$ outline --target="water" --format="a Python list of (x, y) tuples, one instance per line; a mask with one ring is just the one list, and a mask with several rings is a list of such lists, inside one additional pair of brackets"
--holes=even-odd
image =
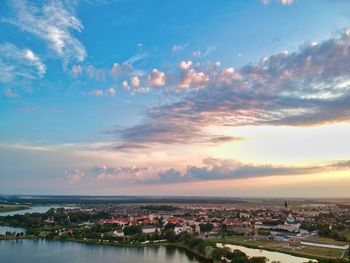
[(21, 232), (25, 232), (25, 229), (21, 228), (13, 227), (4, 226), (0, 226), (0, 235), (3, 234), (4, 234), (8, 231), (11, 232), (15, 232), (19, 233)]
[[(229, 248), (232, 250), (239, 250), (243, 252), (248, 256), (251, 257), (256, 257), (254, 256), (261, 257), (265, 257), (270, 260), (270, 262), (274, 261), (278, 261), (284, 263), (302, 263), (307, 262), (312, 259), (299, 257), (283, 253), (278, 252), (274, 252), (265, 250), (248, 248), (247, 247), (235, 245), (225, 244), (224, 246)], [(218, 243), (217, 245), (218, 247), (222, 247), (222, 243)]]
[(51, 209), (52, 208), (58, 208), (62, 207), (66, 209), (70, 209), (75, 208), (77, 207), (72, 207), (54, 206), (33, 206), (28, 209), (13, 211), (8, 212), (4, 212), (0, 213), (0, 216), (9, 216), (18, 215), (22, 215), (26, 213), (44, 213)]
[(0, 259), (1, 263), (42, 263), (46, 262), (55, 263), (60, 263), (64, 262), (69, 263), (93, 263), (97, 262), (112, 263), (129, 263), (133, 262), (156, 263), (204, 263), (183, 250), (161, 246), (161, 247), (128, 248), (124, 247), (115, 247), (103, 245), (91, 245), (73, 242), (67, 242), (36, 240), (2, 240), (0, 243)]

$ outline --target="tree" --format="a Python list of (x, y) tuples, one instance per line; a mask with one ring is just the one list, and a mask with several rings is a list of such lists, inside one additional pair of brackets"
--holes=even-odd
[(177, 237), (174, 231), (170, 229), (169, 229), (165, 231), (164, 235), (165, 239), (166, 239), (170, 242), (175, 242), (177, 241)]

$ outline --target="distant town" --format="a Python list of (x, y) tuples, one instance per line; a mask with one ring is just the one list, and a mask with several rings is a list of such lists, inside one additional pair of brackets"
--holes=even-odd
[[(235, 261), (239, 256), (237, 246), (265, 250), (274, 251), (307, 258), (312, 262), (348, 262), (349, 258), (350, 226), (350, 200), (284, 200), (280, 199), (266, 200), (248, 199), (242, 200), (198, 199), (170, 200), (153, 199), (141, 203), (137, 200), (105, 200), (78, 199), (73, 202), (65, 200), (60, 200), (60, 204), (53, 206), (55, 199), (46, 204), (44, 200), (35, 200), (3, 198), (0, 202), (0, 225), (25, 229), (21, 231), (7, 231), (1, 234), (1, 239), (35, 239), (66, 240), (123, 246), (144, 246), (165, 245), (182, 247), (205, 259), (217, 262), (268, 262), (262, 257), (250, 257), (246, 254), (246, 261)], [(42, 213), (37, 212), (29, 213), (25, 209), (44, 206), (53, 207)], [(17, 205), (22, 213), (18, 214), (6, 214), (7, 211), (15, 210)]]

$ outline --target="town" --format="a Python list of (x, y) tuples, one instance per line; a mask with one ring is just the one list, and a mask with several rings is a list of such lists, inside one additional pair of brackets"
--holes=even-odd
[[(272, 202), (264, 201), (260, 203), (251, 200), (246, 202), (226, 203), (120, 203), (83, 204), (59, 208), (52, 208), (44, 213), (26, 213), (19, 215), (0, 216), (0, 224), (26, 229), (22, 232), (7, 232), (2, 234), (1, 239), (43, 238), (57, 240), (68, 240), (84, 242), (128, 246), (158, 245), (163, 244), (181, 246), (188, 248), (194, 253), (209, 259), (229, 261), (238, 255), (227, 254), (231, 245), (281, 252), (293, 255), (306, 257), (319, 262), (347, 262), (349, 257), (350, 225), (350, 204), (347, 200), (308, 202), (276, 200)], [(266, 262), (257, 257), (254, 262)]]

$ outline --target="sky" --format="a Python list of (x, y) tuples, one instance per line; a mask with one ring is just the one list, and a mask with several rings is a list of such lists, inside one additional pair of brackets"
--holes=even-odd
[(173, 1), (151, 0), (147, 1), (125, 0), (54, 0), (40, 1), (6, 0), (0, 3), (0, 194), (160, 195), (263, 197), (350, 197), (350, 23), (349, 2), (325, 0), (273, 0), (219, 1), (181, 0)]

